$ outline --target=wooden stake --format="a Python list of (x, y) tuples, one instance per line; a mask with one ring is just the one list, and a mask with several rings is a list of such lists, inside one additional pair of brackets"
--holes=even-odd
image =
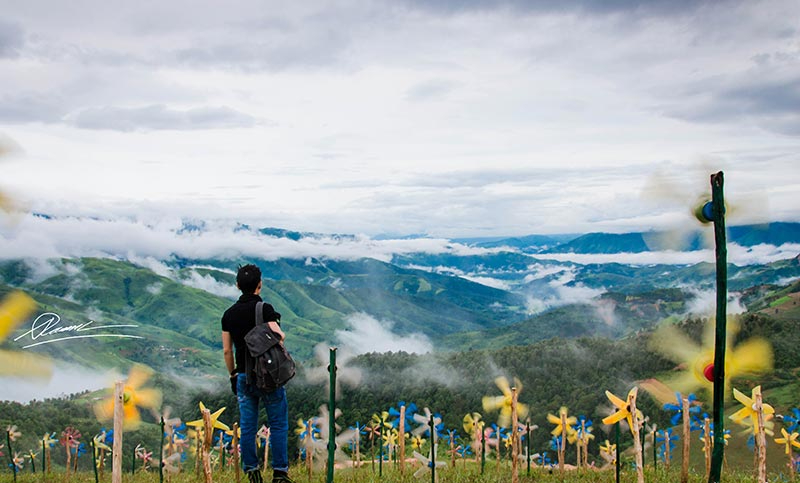
[(400, 457), (399, 460), (399, 465), (400, 475), (404, 474), (405, 464), (405, 415), (406, 409), (405, 405), (400, 407), (399, 426), (399, 431), (398, 440)]
[(683, 443), (682, 462), (680, 482), (683, 483), (688, 483), (689, 458), (690, 444), (690, 417), (689, 412), (690, 406), (688, 396), (681, 395), (682, 401), (683, 431)]
[(710, 420), (707, 416), (704, 419), (704, 438), (703, 438), (705, 457), (705, 464), (706, 474), (707, 478), (710, 474), (712, 454), (713, 449), (712, 446), (712, 440), (710, 434)]
[(755, 395), (754, 409), (757, 415), (756, 440), (756, 444), (759, 450), (758, 455), (758, 466), (757, 483), (766, 483), (766, 435), (764, 425), (763, 404), (762, 395), (759, 387)]
[(123, 427), (124, 417), (123, 405), (124, 403), (124, 381), (118, 381), (115, 383), (114, 402), (114, 414), (113, 427), (114, 435), (112, 455), (112, 483), (122, 483), (122, 478)]
[(212, 475), (212, 471), (210, 463), (210, 449), (212, 445), (213, 437), (213, 429), (210, 414), (210, 410), (204, 409), (202, 413), (204, 428), (202, 451), (202, 464), (205, 482), (206, 483), (213, 483)]
[(640, 424), (637, 416), (636, 401), (637, 391), (633, 391), (629, 398), (628, 402), (630, 406), (631, 419), (633, 427), (631, 429), (633, 434), (635, 458), (635, 461), (637, 473), (637, 483), (644, 483), (643, 468), (642, 447), (640, 435)]
[(240, 479), (239, 449), (239, 426), (238, 422), (234, 422), (233, 427), (232, 445), (233, 449), (233, 462), (235, 469), (235, 479), (236, 483), (238, 483)]

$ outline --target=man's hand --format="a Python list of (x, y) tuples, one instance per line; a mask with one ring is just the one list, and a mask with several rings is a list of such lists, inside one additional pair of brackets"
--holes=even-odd
[(234, 395), (238, 396), (237, 390), (238, 374), (235, 373), (230, 376), (231, 389)]

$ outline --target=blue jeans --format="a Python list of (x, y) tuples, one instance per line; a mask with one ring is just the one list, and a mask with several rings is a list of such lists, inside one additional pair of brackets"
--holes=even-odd
[(246, 375), (239, 373), (237, 379), (237, 388), (240, 417), (241, 438), (240, 442), (242, 465), (245, 472), (254, 470), (259, 468), (256, 446), (256, 436), (258, 429), (259, 402), (262, 401), (267, 413), (270, 430), (270, 438), (272, 466), (273, 470), (288, 472), (288, 407), (285, 388), (281, 387), (271, 392), (261, 392), (246, 384)]

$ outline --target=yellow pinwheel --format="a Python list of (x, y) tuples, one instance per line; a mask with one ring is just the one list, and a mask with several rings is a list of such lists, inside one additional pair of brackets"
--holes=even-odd
[[(652, 348), (685, 369), (676, 376), (664, 381), (671, 388), (687, 395), (701, 389), (712, 390), (714, 374), (714, 323), (711, 319), (706, 325), (703, 336), (703, 341), (700, 346), (673, 325), (663, 324), (653, 335), (651, 342)], [(728, 388), (731, 379), (745, 375), (769, 372), (773, 366), (773, 353), (771, 345), (766, 339), (755, 337), (733, 346), (733, 342), (739, 330), (739, 324), (734, 318), (727, 321), (727, 342), (725, 364), (725, 395), (729, 394)]]
[[(631, 398), (635, 398), (639, 389), (635, 387), (629, 391), (627, 400), (623, 400), (607, 390), (605, 393), (607, 397), (617, 410), (616, 412), (602, 419), (603, 424), (610, 425), (614, 424), (624, 419), (626, 419), (632, 431), (634, 427), (633, 422), (633, 416), (630, 410), (630, 402)], [(638, 409), (636, 412), (636, 416), (638, 420), (643, 420), (643, 415)]]
[[(26, 352), (4, 350), (0, 350), (0, 376), (14, 376), (23, 374), (27, 377), (50, 378), (52, 374), (52, 366), (50, 360), (43, 356)], [(6, 296), (0, 303), (0, 342), (6, 339), (36, 308), (36, 302), (29, 296), (21, 291), (14, 291)]]
[[(513, 394), (508, 379), (502, 376), (495, 379), (495, 383), (502, 393), (500, 396), (484, 396), (482, 400), (482, 404), (485, 411), (492, 411), (500, 409), (500, 413), (498, 419), (498, 426), (503, 427), (508, 427), (512, 418), (512, 412)], [(516, 410), (519, 418), (524, 418), (528, 413), (528, 406), (521, 403), (516, 403)], [(521, 393), (522, 387), (521, 380), (514, 378), (517, 394)]]
[(565, 434), (570, 443), (574, 443), (576, 436), (576, 431), (572, 428), (577, 422), (577, 418), (574, 416), (568, 416), (568, 407), (562, 406), (559, 411), (559, 415), (547, 414), (547, 421), (556, 426), (551, 432), (552, 435), (557, 437)]
[(427, 440), (419, 436), (413, 436), (411, 439), (411, 445), (414, 450), (421, 450), (423, 444), (424, 445), (426, 441)]
[(800, 448), (800, 441), (798, 441), (798, 437), (800, 437), (800, 433), (794, 432), (790, 434), (787, 432), (785, 428), (781, 428), (781, 432), (783, 436), (782, 438), (776, 438), (775, 443), (785, 445), (785, 454), (790, 455), (792, 452), (792, 447)]
[[(736, 389), (733, 390), (734, 398), (744, 406), (729, 417), (738, 424), (744, 425), (749, 425), (746, 421), (749, 417), (750, 421), (748, 430), (752, 430), (754, 435), (759, 434), (762, 428), (759, 426), (757, 414), (755, 407), (755, 401), (761, 393), (761, 386), (755, 386), (751, 392), (751, 397), (748, 397)], [(764, 430), (766, 434), (772, 435), (770, 428), (775, 424), (770, 421), (774, 415), (774, 408), (770, 405), (762, 402), (762, 409), (764, 424)]]
[[(222, 407), (222, 408), (214, 412), (210, 412), (210, 417), (212, 429), (220, 429), (224, 431), (230, 431), (230, 427), (218, 420), (221, 413), (225, 411), (226, 407)], [(200, 419), (185, 423), (186, 425), (199, 429), (204, 427), (204, 422), (202, 416)], [(207, 409), (201, 400), (199, 406), (201, 414)]]
[(616, 445), (609, 442), (609, 440), (605, 440), (605, 442), (599, 446), (601, 456), (610, 464), (615, 463), (616, 459)]
[[(147, 388), (143, 387), (154, 371), (145, 365), (135, 364), (131, 369), (123, 389), (123, 420), (125, 429), (134, 429), (141, 423), (139, 408), (146, 408), (157, 412), (162, 402), (162, 395), (160, 390), (153, 388)], [(105, 400), (95, 405), (95, 412), (98, 419), (102, 421), (113, 419), (114, 406), (113, 391), (111, 395)]]
[(469, 435), (474, 435), (479, 421), (481, 420), (481, 414), (476, 412), (465, 414), (463, 421), (463, 427), (465, 432)]

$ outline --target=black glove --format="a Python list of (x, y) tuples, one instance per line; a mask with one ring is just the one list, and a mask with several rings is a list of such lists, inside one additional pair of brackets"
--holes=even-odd
[(235, 373), (230, 376), (231, 389), (234, 395), (238, 395), (237, 390), (238, 374)]

